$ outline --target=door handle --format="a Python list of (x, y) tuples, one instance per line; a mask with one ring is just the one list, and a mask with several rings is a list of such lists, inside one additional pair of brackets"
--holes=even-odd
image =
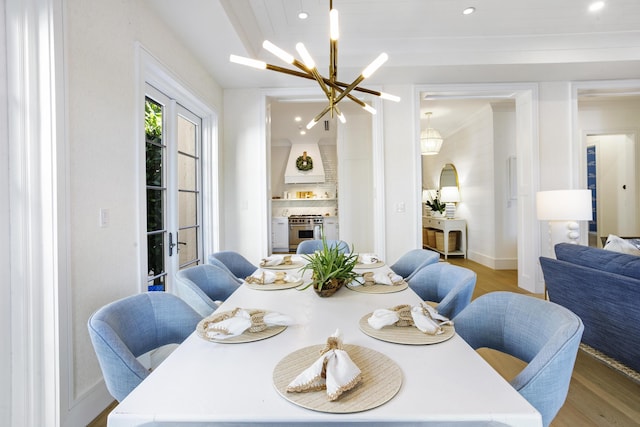
[(172, 256), (173, 252), (173, 249), (176, 245), (176, 243), (173, 243), (173, 233), (170, 232), (169, 235), (169, 256)]

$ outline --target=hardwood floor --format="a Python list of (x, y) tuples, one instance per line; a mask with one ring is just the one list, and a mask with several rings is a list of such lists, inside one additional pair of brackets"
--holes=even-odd
[[(625, 427), (640, 426), (640, 384), (635, 382), (628, 377), (616, 371), (581, 350), (579, 350), (566, 402), (550, 427)], [(517, 272), (513, 270), (493, 270), (469, 260), (460, 258), (449, 258), (449, 262), (474, 270), (478, 276), (473, 298), (489, 292), (503, 290), (527, 294), (527, 292), (517, 287)], [(508, 356), (489, 350), (481, 350), (480, 354), (505, 378), (510, 379), (521, 369), (524, 363)], [(106, 427), (107, 414), (113, 409), (114, 405), (109, 407), (88, 426), (92, 427)]]

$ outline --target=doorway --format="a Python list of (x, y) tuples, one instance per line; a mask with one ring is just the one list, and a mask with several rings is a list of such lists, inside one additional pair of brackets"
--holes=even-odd
[(603, 247), (609, 234), (625, 237), (640, 236), (640, 226), (635, 207), (638, 205), (637, 176), (637, 159), (635, 134), (602, 134), (600, 135), (587, 135), (586, 139), (587, 173), (587, 184), (592, 193), (593, 220), (589, 224), (589, 246)]
[(201, 160), (202, 142), (202, 119), (163, 93), (147, 84), (145, 99), (145, 152), (146, 184), (146, 256), (143, 260), (146, 264), (148, 291), (165, 291), (170, 288), (172, 279), (178, 270), (202, 263), (202, 164)]
[[(504, 193), (509, 194), (509, 200), (505, 199), (504, 203), (512, 204), (517, 210), (516, 231), (518, 286), (535, 293), (541, 293), (544, 286), (538, 272), (537, 259), (540, 253), (539, 230), (540, 225), (535, 216), (535, 203), (534, 196), (537, 189), (538, 163), (538, 141), (534, 137), (537, 126), (537, 89), (536, 85), (520, 84), (479, 84), (477, 85), (430, 85), (417, 88), (416, 98), (418, 102), (417, 109), (421, 119), (428, 110), (427, 100), (436, 101), (454, 100), (458, 102), (483, 102), (487, 104), (492, 101), (511, 100), (515, 103), (515, 154), (505, 161), (504, 170), (515, 169), (515, 173), (507, 174), (495, 177), (495, 182), (502, 182), (510, 189)], [(473, 217), (467, 227), (469, 258), (488, 266), (493, 260), (482, 260), (480, 254), (474, 254), (474, 234), (482, 231), (482, 227), (478, 221), (479, 217)], [(473, 187), (472, 192), (478, 195), (483, 189)], [(419, 124), (421, 120), (417, 120), (416, 141), (420, 131)], [(515, 182), (509, 183), (509, 176), (515, 177)], [(437, 123), (432, 116), (432, 127), (436, 127)], [(444, 158), (443, 163), (457, 163)], [(462, 176), (465, 170), (458, 167), (458, 171)], [(487, 194), (492, 194), (495, 188), (489, 188)], [(493, 234), (486, 238), (493, 239)], [(465, 188), (460, 188), (461, 194)]]

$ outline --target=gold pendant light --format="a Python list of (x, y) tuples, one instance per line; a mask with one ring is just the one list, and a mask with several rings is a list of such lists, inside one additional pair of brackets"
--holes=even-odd
[(361, 74), (350, 84), (337, 80), (337, 45), (339, 36), (338, 11), (332, 7), (333, 1), (329, 1), (330, 32), (330, 48), (329, 77), (324, 77), (319, 74), (314, 60), (302, 43), (296, 43), (296, 49), (303, 61), (298, 60), (290, 54), (267, 40), (263, 41), (263, 48), (287, 63), (298, 68), (303, 71), (294, 70), (266, 63), (262, 61), (235, 55), (230, 55), (230, 61), (236, 63), (260, 69), (266, 69), (300, 77), (307, 79), (316, 80), (328, 100), (328, 105), (306, 125), (307, 129), (313, 127), (329, 111), (332, 116), (336, 115), (343, 124), (346, 120), (336, 104), (346, 97), (359, 105), (368, 112), (375, 114), (376, 110), (372, 107), (351, 94), (352, 90), (377, 96), (383, 99), (399, 102), (400, 98), (396, 96), (382, 92), (376, 91), (359, 86), (362, 81), (372, 75), (389, 58), (385, 52), (381, 54), (363, 70)]

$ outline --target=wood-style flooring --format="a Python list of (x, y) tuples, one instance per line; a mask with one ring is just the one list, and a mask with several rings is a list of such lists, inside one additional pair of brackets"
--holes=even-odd
[[(640, 384), (635, 382), (628, 377), (616, 371), (581, 350), (579, 350), (566, 402), (550, 427), (627, 427), (640, 426)], [(517, 287), (517, 272), (513, 270), (493, 270), (469, 260), (450, 256), (449, 262), (474, 270), (478, 276), (474, 297), (490, 292), (503, 290), (527, 294), (527, 292)], [(489, 350), (481, 350), (480, 354), (499, 372), (507, 379), (512, 378), (522, 367), (524, 363), (508, 356)], [(106, 427), (107, 414), (116, 406), (112, 405), (96, 418), (88, 427)]]

